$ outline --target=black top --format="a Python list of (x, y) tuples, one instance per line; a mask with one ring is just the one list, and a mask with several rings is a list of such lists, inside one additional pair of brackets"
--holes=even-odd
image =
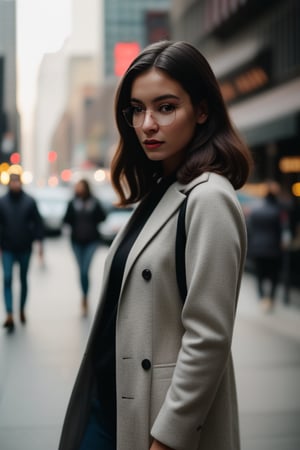
[(116, 417), (116, 377), (115, 354), (115, 333), (116, 319), (120, 290), (123, 278), (124, 270), (128, 255), (135, 241), (148, 219), (170, 185), (175, 181), (174, 175), (159, 182), (155, 190), (148, 195), (141, 203), (133, 215), (131, 225), (116, 251), (112, 262), (106, 294), (106, 300), (104, 306), (100, 324), (98, 334), (95, 338), (93, 350), (93, 358), (96, 375), (99, 401), (104, 408), (107, 417), (111, 423), (113, 423), (115, 429)]
[(76, 197), (69, 202), (66, 213), (63, 221), (71, 226), (71, 240), (76, 243), (84, 245), (99, 240), (98, 224), (105, 219), (105, 213), (98, 200), (95, 197), (91, 196), (83, 200), (82, 198)]
[(4, 196), (0, 198), (0, 245), (2, 249), (14, 252), (30, 251), (34, 240), (42, 240), (44, 235), (43, 223), (35, 201), (32, 197), (23, 191), (17, 192), (8, 191)]

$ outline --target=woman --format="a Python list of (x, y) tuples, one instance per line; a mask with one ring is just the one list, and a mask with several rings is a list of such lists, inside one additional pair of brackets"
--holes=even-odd
[(98, 224), (105, 219), (105, 213), (97, 199), (92, 195), (88, 181), (83, 179), (76, 183), (75, 188), (75, 197), (69, 202), (66, 213), (63, 221), (71, 226), (71, 238), (72, 246), (79, 269), (80, 281), (82, 296), (82, 311), (84, 316), (87, 316), (88, 306), (89, 276), (89, 270), (93, 256), (99, 244)]
[[(116, 96), (116, 120), (121, 138), (112, 163), (112, 179), (122, 205), (140, 202), (128, 224), (115, 239), (106, 261), (102, 297), (69, 406), (60, 443), (60, 450), (88, 449), (135, 450), (235, 450), (239, 448), (238, 412), (233, 369), (230, 349), (236, 309), (246, 250), (246, 234), (243, 216), (234, 191), (246, 182), (251, 162), (250, 154), (232, 127), (215, 77), (204, 57), (189, 43), (164, 41), (149, 46), (131, 64), (120, 83)], [(175, 247), (178, 214), (187, 194), (185, 261), (187, 292), (183, 305), (176, 276)]]

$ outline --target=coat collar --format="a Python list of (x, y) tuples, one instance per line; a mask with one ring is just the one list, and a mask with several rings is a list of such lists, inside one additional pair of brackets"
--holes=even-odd
[(208, 181), (210, 174), (209, 172), (206, 172), (193, 179), (190, 183), (186, 184), (182, 184), (178, 182), (176, 183), (178, 187), (179, 190), (185, 194), (186, 194), (197, 185)]
[[(199, 184), (206, 182), (209, 177), (209, 173), (204, 173), (187, 184), (182, 184), (176, 181), (168, 189), (161, 200), (158, 204), (141, 231), (130, 252), (126, 263), (122, 286), (132, 266), (139, 255), (150, 241), (159, 231), (180, 206), (186, 197), (187, 193), (194, 187)], [(127, 230), (127, 225), (117, 236), (113, 242), (108, 253), (105, 266), (104, 285), (107, 281), (109, 272), (115, 252)]]

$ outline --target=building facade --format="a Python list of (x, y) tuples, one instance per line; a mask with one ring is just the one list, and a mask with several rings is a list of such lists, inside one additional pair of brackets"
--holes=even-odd
[(19, 151), (18, 147), (19, 135), (19, 120), (17, 111), (16, 90), (17, 92), (16, 69), (16, 6), (14, 0), (0, 0), (0, 163), (5, 162), (10, 162), (10, 155), (16, 151)]
[(116, 45), (122, 43), (136, 43), (140, 49), (144, 48), (149, 43), (163, 39), (168, 38), (170, 34), (169, 23), (169, 11), (171, 0), (105, 0), (103, 10), (104, 51), (104, 72), (106, 78), (115, 75), (116, 63)]
[[(37, 89), (37, 99), (35, 111), (34, 148), (34, 159), (33, 168), (36, 182), (42, 184), (47, 183), (48, 178), (55, 175), (59, 178), (62, 171), (73, 166), (82, 154), (83, 161), (85, 158), (85, 140), (84, 129), (81, 125), (83, 119), (81, 118), (82, 108), (86, 100), (86, 91), (98, 85), (100, 74), (99, 64), (100, 44), (98, 39), (99, 19), (99, 0), (91, 0), (87, 3), (83, 0), (72, 0), (72, 25), (70, 35), (58, 52), (45, 55), (40, 65)], [(49, 161), (49, 152), (54, 152), (58, 155), (55, 164)]]

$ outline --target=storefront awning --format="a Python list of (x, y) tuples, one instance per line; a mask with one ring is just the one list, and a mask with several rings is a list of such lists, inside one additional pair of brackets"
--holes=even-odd
[(247, 141), (248, 145), (258, 145), (262, 143), (295, 136), (299, 131), (298, 115), (300, 112), (300, 78), (297, 79), (261, 94), (254, 97), (241, 103), (231, 106), (229, 110), (232, 121)]

